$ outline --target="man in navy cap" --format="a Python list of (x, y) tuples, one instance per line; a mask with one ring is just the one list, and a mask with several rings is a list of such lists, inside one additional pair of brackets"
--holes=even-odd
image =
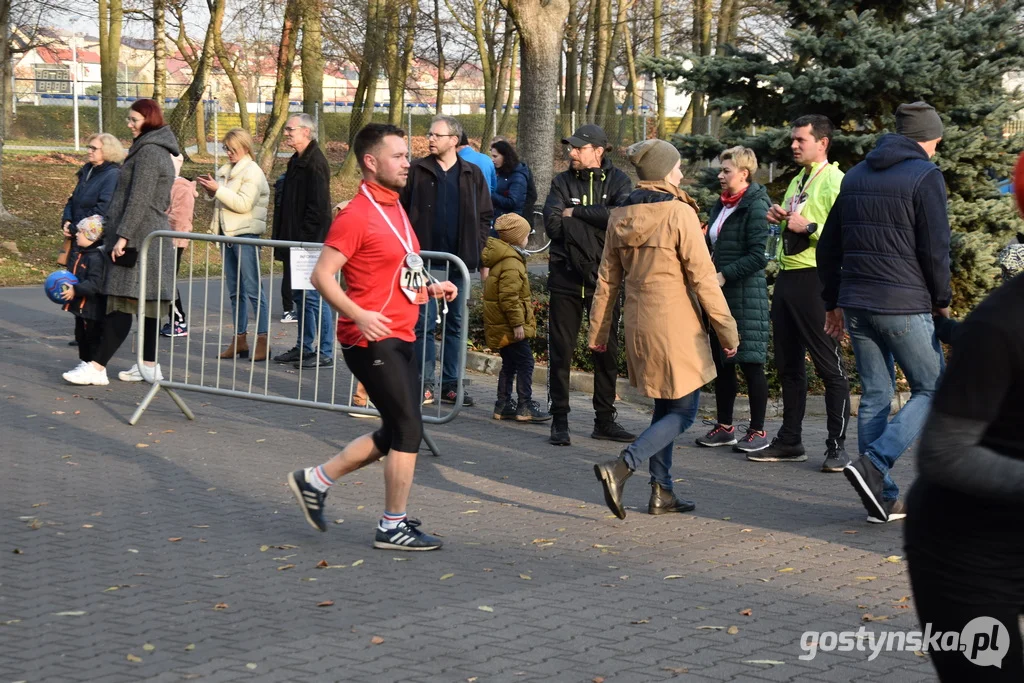
[[(610, 207), (624, 205), (632, 189), (632, 182), (626, 174), (613, 166), (607, 156), (608, 138), (598, 125), (587, 124), (578, 128), (572, 136), (564, 139), (570, 160), (570, 168), (554, 177), (543, 211), (547, 236), (551, 239), (548, 285), (550, 295), (548, 348), (549, 352), (548, 396), (549, 410), (553, 417), (550, 444), (564, 446), (571, 445), (568, 423), (570, 365), (585, 311), (590, 310), (603, 248)], [(605, 352), (593, 352), (594, 378), (593, 404), (596, 414), (592, 438), (631, 443), (636, 437), (617, 423), (614, 406), (617, 372), (617, 334), (612, 333)], [(618, 328), (619, 310), (616, 305), (612, 326)]]

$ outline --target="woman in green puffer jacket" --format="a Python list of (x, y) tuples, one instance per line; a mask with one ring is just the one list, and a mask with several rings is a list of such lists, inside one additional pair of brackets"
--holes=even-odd
[[(768, 233), (766, 215), (771, 204), (765, 186), (751, 182), (757, 167), (756, 155), (750, 148), (733, 147), (720, 154), (721, 169), (718, 176), (723, 193), (710, 212), (708, 227), (708, 237), (719, 282), (738, 327), (741, 343), (734, 358), (725, 359), (717, 342), (711, 344), (718, 373), (715, 385), (717, 421), (707, 423), (713, 427), (706, 436), (696, 439), (699, 445), (711, 447), (732, 445), (737, 452), (754, 452), (770, 446), (764, 427), (768, 396), (768, 386), (764, 368), (769, 338), (769, 303), (765, 270), (767, 262), (765, 249)], [(742, 370), (748, 387), (751, 418), (746, 434), (738, 438), (733, 422), (733, 409), (737, 392), (736, 365)]]

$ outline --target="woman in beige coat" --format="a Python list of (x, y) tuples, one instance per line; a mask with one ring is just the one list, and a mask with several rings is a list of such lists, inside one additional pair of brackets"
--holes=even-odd
[[(235, 128), (226, 133), (223, 143), (229, 162), (218, 170), (216, 179), (209, 176), (200, 176), (196, 179), (215, 203), (211, 232), (234, 237), (259, 238), (266, 230), (269, 187), (263, 172), (253, 159), (253, 140), (247, 131)], [(257, 340), (253, 360), (264, 361), (269, 353), (267, 337), (269, 325), (269, 313), (267, 296), (262, 282), (259, 259), (259, 248), (254, 245), (226, 244), (223, 251), (224, 277), (230, 298), (236, 335), (220, 358), (249, 357), (247, 302), (252, 308), (257, 320)]]
[(612, 209), (591, 313), (590, 347), (596, 351), (604, 350), (611, 331), (612, 309), (624, 284), (625, 288), (624, 326), (628, 373), (631, 384), (656, 401), (651, 425), (615, 460), (595, 465), (595, 474), (603, 486), (607, 505), (620, 519), (626, 517), (621, 497), (624, 483), (645, 460), (649, 460), (652, 491), (648, 509), (649, 514), (692, 511), (694, 504), (677, 498), (672, 490), (671, 469), (673, 440), (693, 424), (698, 410), (700, 388), (716, 377), (708, 333), (702, 322), (702, 310), (706, 312), (728, 358), (734, 355), (739, 344), (736, 322), (731, 315), (706, 246), (693, 200), (677, 186), (682, 178), (679, 152), (668, 142), (649, 139), (629, 147), (628, 153), (640, 179), (626, 206)]

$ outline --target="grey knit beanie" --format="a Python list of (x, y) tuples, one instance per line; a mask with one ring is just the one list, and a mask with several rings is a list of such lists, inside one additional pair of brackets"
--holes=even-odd
[(627, 151), (628, 159), (634, 166), (640, 180), (656, 181), (664, 179), (673, 169), (681, 157), (677, 148), (668, 142), (658, 139), (649, 139), (631, 145)]
[(941, 138), (943, 134), (943, 124), (934, 107), (922, 101), (900, 105), (896, 112), (896, 132), (918, 142), (924, 142)]

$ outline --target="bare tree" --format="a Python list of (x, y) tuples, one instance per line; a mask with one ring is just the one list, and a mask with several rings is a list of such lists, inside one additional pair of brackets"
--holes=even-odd
[[(384, 16), (385, 8), (384, 0), (368, 0), (365, 18), (365, 33), (363, 37), (363, 60), (356, 92), (351, 110), (349, 128), (349, 144), (351, 149), (356, 133), (372, 118), (377, 82), (383, 56), (383, 48), (382, 43), (386, 20)], [(347, 154), (339, 173), (353, 176), (357, 171), (355, 154)]]
[(154, 61), (154, 74), (153, 97), (163, 108), (166, 95), (166, 77), (167, 73), (166, 66), (166, 0), (153, 0), (153, 14), (152, 18)]
[(124, 17), (122, 0), (98, 0), (101, 89), (101, 103), (104, 122), (113, 122), (117, 112), (117, 72), (120, 53), (122, 26)]
[(324, 65), (322, 23), (323, 8), (321, 0), (302, 0), (302, 15), (301, 73), (303, 93), (303, 111), (320, 121), (318, 135), (323, 134), (323, 119), (317, 115), (317, 108), (321, 106), (323, 101), (323, 77)]
[(507, 0), (509, 11), (522, 38), (522, 87), (520, 101), (518, 147), (521, 156), (529, 163), (534, 174), (536, 187), (545, 194), (553, 174), (553, 150), (555, 138), (555, 115), (558, 109), (557, 84), (559, 57), (561, 51), (564, 25), (569, 11), (569, 0)]
[[(2, 48), (0, 48), (0, 59), (5, 65), (10, 59), (10, 36), (11, 0), (0, 0), (0, 23), (3, 27), (4, 34)], [(7, 114), (6, 107), (0, 106), (0, 178), (2, 178), (3, 164), (3, 149), (7, 135)], [(4, 207), (2, 188), (0, 184), (0, 220), (10, 220), (15, 217)], [(11, 80), (5, 78), (0, 85), (0, 91), (3, 95), (3, 102), (6, 102)]]
[[(419, 9), (418, 0), (387, 0), (387, 37), (385, 41), (385, 68), (388, 75), (389, 93), (389, 110), (388, 123), (401, 126), (407, 80), (413, 56), (415, 35)], [(407, 11), (402, 11), (403, 6)]]
[(301, 22), (301, 9), (300, 0), (287, 0), (281, 30), (281, 39), (278, 47), (276, 77), (272, 109), (258, 157), (258, 163), (266, 175), (270, 174), (276, 156), (281, 134), (289, 115), (289, 103), (292, 75), (297, 47), (297, 36)]

